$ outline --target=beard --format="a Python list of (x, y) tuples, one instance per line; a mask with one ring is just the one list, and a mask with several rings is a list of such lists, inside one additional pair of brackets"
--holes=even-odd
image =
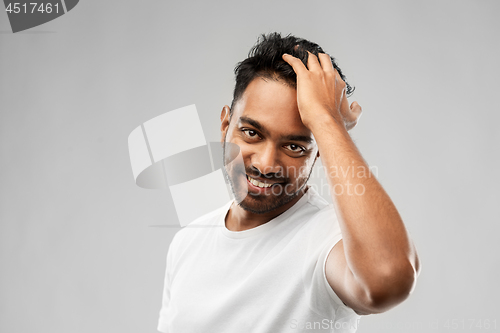
[[(282, 172), (264, 175), (255, 167), (245, 165), (239, 148), (236, 144), (229, 143), (224, 140), (223, 151), (223, 166), (222, 170), (225, 178), (230, 187), (234, 197), (239, 206), (252, 213), (259, 214), (264, 214), (277, 209), (288, 203), (298, 196), (306, 184), (312, 172), (315, 161), (307, 175), (299, 176), (294, 179), (290, 179), (289, 175)], [(266, 179), (270, 182), (275, 183), (269, 189), (268, 193), (257, 193), (250, 191), (247, 179), (247, 175), (256, 178), (260, 177)]]

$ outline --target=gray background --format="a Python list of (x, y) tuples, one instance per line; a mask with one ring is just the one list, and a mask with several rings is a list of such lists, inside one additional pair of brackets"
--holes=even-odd
[(365, 113), (352, 135), (368, 163), (377, 167), (380, 181), (395, 202), (419, 250), (423, 268), (416, 290), (409, 300), (387, 313), (363, 317), (358, 332), (485, 332), (486, 319), (500, 331), (498, 300), (500, 279), (498, 233), (499, 175), (498, 90), (500, 49), (498, 45), (500, 3), (496, 1), (248, 1), (83, 1), (63, 17), (23, 33), (11, 34), (6, 12), (0, 12), (0, 198), (0, 332), (155, 332), (163, 285), (164, 263), (168, 245), (178, 228), (150, 226), (178, 223), (168, 191), (143, 190), (134, 184), (128, 154), (127, 137), (136, 126), (160, 114), (192, 103), (197, 105), (207, 140), (219, 139), (219, 116), (222, 106), (231, 102), (234, 64), (244, 58), (260, 33), (278, 31), (312, 39), (337, 58), (348, 79), (357, 89), (352, 99), (360, 102)]

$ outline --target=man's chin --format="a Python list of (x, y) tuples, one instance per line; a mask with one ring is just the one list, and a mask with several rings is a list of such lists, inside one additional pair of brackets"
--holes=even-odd
[(297, 196), (298, 192), (297, 192), (292, 195), (284, 195), (277, 198), (276, 197), (262, 196), (253, 196), (249, 194), (242, 200), (236, 200), (239, 206), (245, 210), (255, 214), (264, 214), (270, 212), (279, 208), (293, 200)]
[(256, 214), (264, 214), (273, 210), (277, 208), (278, 207), (273, 206), (269, 206), (264, 204), (256, 204), (258, 203), (249, 204), (244, 200), (238, 203), (240, 207), (244, 209), (246, 211)]

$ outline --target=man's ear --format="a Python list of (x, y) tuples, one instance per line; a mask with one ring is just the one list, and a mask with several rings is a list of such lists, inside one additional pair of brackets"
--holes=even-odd
[(227, 131), (229, 127), (230, 111), (230, 109), (228, 105), (225, 105), (222, 110), (221, 113), (220, 119), (221, 121), (221, 129), (220, 127), (221, 133), (221, 143), (224, 143), (224, 141)]

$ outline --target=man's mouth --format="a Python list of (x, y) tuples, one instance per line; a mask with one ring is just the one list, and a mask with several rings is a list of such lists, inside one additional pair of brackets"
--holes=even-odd
[(264, 183), (247, 175), (246, 176), (247, 180), (253, 185), (260, 188), (268, 188), (276, 184), (281, 184), (277, 182), (273, 183)]

